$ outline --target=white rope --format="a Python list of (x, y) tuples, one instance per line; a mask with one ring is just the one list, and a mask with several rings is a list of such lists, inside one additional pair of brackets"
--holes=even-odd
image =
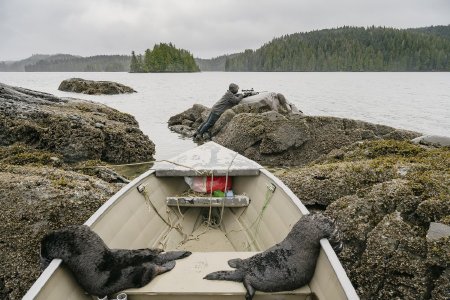
[[(226, 198), (228, 184), (229, 170), (233, 163), (235, 158), (237, 157), (238, 153), (236, 152), (233, 158), (230, 162), (227, 169), (226, 173), (225, 190), (225, 196)], [(224, 211), (224, 207), (225, 199), (223, 199), (222, 204), (220, 218), (220, 222), (219, 220), (218, 226), (220, 226), (222, 222), (223, 218)]]

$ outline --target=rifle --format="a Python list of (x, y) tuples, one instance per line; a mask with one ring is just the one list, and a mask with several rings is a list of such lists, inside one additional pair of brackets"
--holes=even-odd
[(241, 90), (243, 95), (244, 95), (244, 98), (250, 96), (256, 95), (260, 93), (261, 92), (255, 92), (253, 88), (249, 89), (243, 89)]

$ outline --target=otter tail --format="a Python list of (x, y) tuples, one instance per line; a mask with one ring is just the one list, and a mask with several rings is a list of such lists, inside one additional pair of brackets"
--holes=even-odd
[(203, 279), (212, 280), (222, 280), (231, 281), (242, 282), (244, 277), (244, 274), (238, 270), (234, 270), (236, 271), (219, 271), (211, 273), (205, 276)]

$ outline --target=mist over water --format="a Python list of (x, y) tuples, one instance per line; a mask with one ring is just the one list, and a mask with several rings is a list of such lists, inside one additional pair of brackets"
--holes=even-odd
[[(167, 122), (170, 117), (191, 107), (195, 102), (211, 107), (223, 94), (231, 82), (237, 83), (242, 89), (253, 88), (257, 91), (272, 91), (284, 94), (288, 100), (292, 102), (307, 115), (323, 115), (356, 119), (429, 134), (450, 136), (450, 73), (348, 73), (344, 72), (332, 73), (281, 73), (215, 72), (162, 74), (148, 73), (142, 74), (120, 73), (0, 73), (0, 82), (7, 84), (51, 93), (58, 96), (79, 98), (99, 102), (135, 116), (142, 130), (156, 145), (156, 159), (166, 159), (196, 146), (191, 140), (182, 138), (168, 129)], [(93, 96), (59, 91), (57, 89), (62, 80), (74, 77), (95, 80), (107, 80), (114, 81), (130, 86), (139, 92), (134, 94)]]

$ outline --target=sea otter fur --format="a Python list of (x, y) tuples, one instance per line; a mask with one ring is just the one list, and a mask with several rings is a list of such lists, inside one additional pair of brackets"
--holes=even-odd
[(211, 273), (205, 276), (204, 279), (213, 280), (224, 280), (242, 282), (247, 290), (246, 299), (251, 300), (255, 294), (255, 290), (266, 292), (274, 292), (294, 290), (303, 286), (309, 282), (314, 274), (316, 263), (320, 250), (320, 240), (327, 237), (336, 252), (342, 250), (342, 244), (339, 231), (332, 220), (320, 214), (313, 215), (305, 215), (295, 224), (287, 236), (283, 241), (264, 251), (246, 259), (233, 259), (228, 261), (228, 264), (237, 270), (231, 271), (220, 271)]
[(128, 288), (138, 288), (144, 286), (156, 276), (171, 270), (175, 265), (175, 260), (189, 256), (192, 252), (184, 251), (175, 251), (163, 253), (161, 249), (139, 249), (135, 250), (113, 249), (108, 248), (101, 238), (86, 225), (72, 226), (47, 234), (41, 241), (41, 257), (42, 267), (46, 267), (53, 258), (60, 258), (63, 262), (72, 272), (76, 280), (87, 293), (100, 297), (113, 294)]

